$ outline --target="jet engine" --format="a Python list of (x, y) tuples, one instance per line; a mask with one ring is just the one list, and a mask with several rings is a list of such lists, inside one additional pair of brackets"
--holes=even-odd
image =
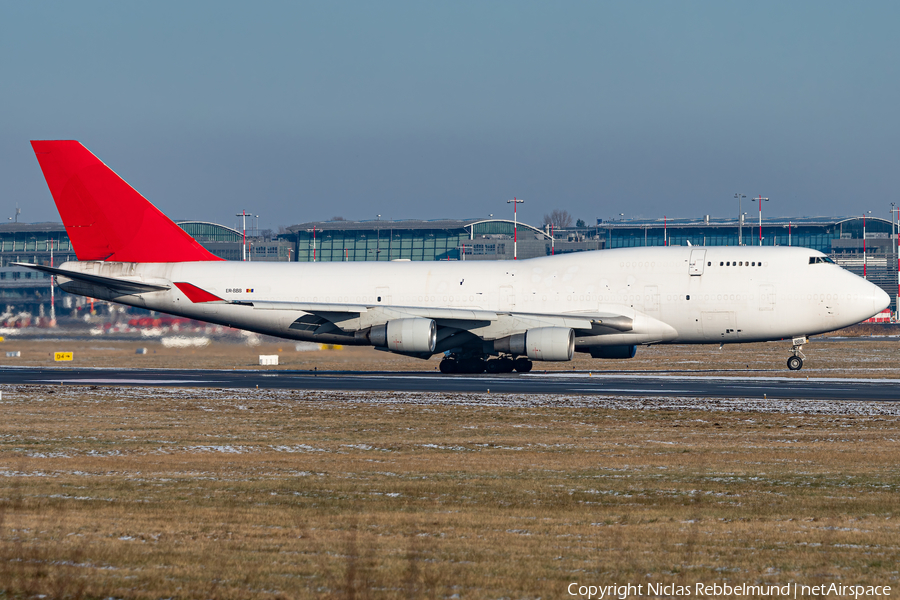
[(430, 319), (420, 318), (408, 318), (389, 321), (385, 324), (373, 327), (370, 331), (368, 336), (371, 343), (376, 346), (387, 347), (391, 352), (410, 353), (433, 353), (436, 345), (436, 322)]
[(494, 341), (492, 346), (496, 352), (505, 352), (515, 355), (526, 355), (530, 360), (545, 361), (567, 361), (572, 359), (574, 352), (574, 332), (571, 328), (553, 327), (529, 329), (524, 333), (514, 335)]
[(614, 345), (612, 346), (594, 346), (590, 347), (590, 353), (592, 358), (611, 359), (629, 359), (634, 357), (636, 353), (636, 345)]

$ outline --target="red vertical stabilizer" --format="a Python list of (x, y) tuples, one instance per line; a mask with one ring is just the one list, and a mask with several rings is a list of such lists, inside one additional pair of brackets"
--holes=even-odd
[(223, 260), (209, 252), (77, 141), (32, 141), (31, 143), (78, 259), (123, 262), (178, 262)]

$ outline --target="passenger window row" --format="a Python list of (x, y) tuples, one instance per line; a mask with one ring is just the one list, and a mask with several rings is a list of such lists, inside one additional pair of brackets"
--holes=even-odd
[[(721, 261), (719, 266), (746, 266), (761, 267), (763, 263), (755, 261)], [(708, 262), (708, 266), (711, 266), (711, 262)]]

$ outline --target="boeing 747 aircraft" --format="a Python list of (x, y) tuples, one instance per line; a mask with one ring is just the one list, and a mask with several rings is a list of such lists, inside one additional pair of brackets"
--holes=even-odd
[(78, 259), (58, 266), (23, 265), (55, 275), (59, 287), (68, 292), (294, 340), (363, 345), (424, 359), (441, 354), (440, 370), (445, 373), (528, 372), (535, 361), (569, 361), (576, 351), (607, 359), (632, 358), (638, 345), (732, 343), (791, 339), (788, 367), (797, 371), (803, 365), (801, 349), (808, 336), (864, 321), (889, 305), (889, 296), (878, 287), (840, 267), (818, 251), (794, 247), (656, 247), (603, 250), (509, 262), (340, 262), (296, 263), (227, 262), (212, 255), (77, 141), (35, 141), (31, 142)]

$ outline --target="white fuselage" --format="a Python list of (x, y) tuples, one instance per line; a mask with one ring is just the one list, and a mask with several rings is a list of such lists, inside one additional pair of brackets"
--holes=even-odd
[[(472, 331), (484, 339), (497, 339), (528, 327), (517, 322), (517, 316), (526, 315), (533, 320), (543, 314), (614, 313), (634, 318), (633, 331), (577, 337), (576, 346), (659, 343), (709, 343), (762, 341), (814, 334), (854, 324), (882, 310), (889, 302), (888, 296), (878, 287), (828, 261), (811, 264), (810, 258), (825, 256), (807, 248), (765, 247), (654, 247), (595, 251), (515, 261), (405, 262), (330, 262), (308, 263), (233, 262), (133, 263), (73, 262), (62, 265), (64, 269), (152, 283), (187, 282), (227, 301), (366, 305), (390, 311), (390, 307), (423, 307), (489, 310), (509, 315)], [(118, 302), (293, 339), (323, 339), (288, 327), (303, 313), (295, 309), (253, 310), (236, 304), (194, 303), (174, 286), (164, 291), (117, 297)]]

